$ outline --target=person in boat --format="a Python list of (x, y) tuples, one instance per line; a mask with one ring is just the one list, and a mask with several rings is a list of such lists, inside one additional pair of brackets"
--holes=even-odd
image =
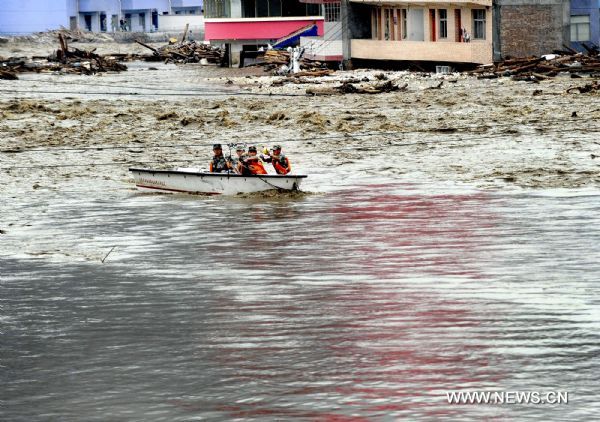
[(247, 167), (251, 175), (262, 174), (268, 174), (263, 164), (261, 158), (257, 154), (257, 150), (256, 146), (250, 146), (248, 149), (248, 154), (246, 158), (244, 163)]
[(251, 174), (246, 162), (247, 154), (246, 156), (245, 148), (242, 144), (238, 144), (236, 148), (236, 157), (232, 159), (232, 164), (234, 169), (237, 174), (245, 175), (249, 175)]
[(281, 145), (274, 145), (271, 154), (263, 158), (264, 162), (271, 162), (277, 174), (281, 174), (283, 175), (288, 174), (291, 170), (291, 165), (289, 160), (286, 156), (281, 153)]
[(214, 155), (212, 160), (209, 165), (209, 171), (215, 173), (227, 172), (234, 169), (230, 160), (228, 160), (224, 157), (221, 144), (214, 144), (213, 149)]

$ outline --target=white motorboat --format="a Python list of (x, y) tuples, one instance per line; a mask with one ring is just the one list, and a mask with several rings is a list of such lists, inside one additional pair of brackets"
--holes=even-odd
[(211, 173), (196, 169), (182, 168), (171, 170), (166, 170), (131, 168), (129, 170), (133, 175), (137, 188), (142, 191), (146, 191), (170, 193), (183, 193), (213, 195), (221, 194), (232, 195), (243, 193), (251, 193), (272, 190), (293, 191), (299, 189), (302, 179), (306, 178), (306, 175), (276, 175), (272, 174), (264, 175), (240, 175), (232, 172), (226, 173)]

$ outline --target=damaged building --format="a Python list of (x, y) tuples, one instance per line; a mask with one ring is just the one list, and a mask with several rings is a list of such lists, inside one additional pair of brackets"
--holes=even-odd
[(205, 39), (212, 44), (225, 46), (227, 57), (230, 65), (237, 66), (243, 59), (263, 48), (279, 43), (283, 45), (286, 38), (305, 47), (308, 56), (321, 59), (338, 61), (342, 59), (341, 43), (340, 1), (326, 0), (205, 0)]
[(384, 61), (402, 63), (412, 63), (421, 66), (446, 64), (458, 67), (489, 63), (513, 56), (542, 55), (569, 43), (570, 2), (566, 0), (458, 0), (451, 1), (393, 0), (343, 0), (341, 13), (346, 17), (344, 58), (358, 65)]

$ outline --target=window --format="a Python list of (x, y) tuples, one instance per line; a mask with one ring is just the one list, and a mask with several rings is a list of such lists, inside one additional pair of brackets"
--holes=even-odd
[(445, 9), (440, 9), (438, 10), (439, 18), (439, 38), (447, 38), (448, 36), (448, 27), (447, 10)]
[(328, 22), (339, 22), (340, 20), (341, 5), (340, 3), (334, 4), (326, 3), (324, 4), (325, 12), (325, 21)]
[[(301, 3), (296, 0), (241, 0), (241, 9), (242, 17), (246, 18), (261, 17), (281, 17), (320, 16), (320, 4), (309, 4)], [(206, 11), (204, 16), (213, 18), (216, 17), (230, 17), (229, 9), (224, 12), (217, 8), (225, 1), (229, 7), (229, 0), (205, 0)], [(224, 16), (215, 16), (220, 13), (227, 13)]]
[(406, 39), (407, 37), (407, 9), (402, 9), (402, 39)]
[(100, 28), (101, 32), (107, 32), (107, 18), (106, 14), (102, 14), (104, 13), (100, 14)]
[(230, 6), (230, 0), (204, 0), (205, 14), (205, 18), (226, 18), (231, 17)]
[(145, 13), (140, 13), (139, 16), (139, 24), (141, 27), (145, 27)]
[(371, 21), (372, 35), (372, 39), (379, 39), (378, 14), (379, 9), (375, 8), (371, 8)]
[(571, 42), (577, 42), (590, 41), (590, 15), (580, 15), (578, 16), (571, 16), (570, 21)]
[(473, 39), (485, 40), (486, 36), (486, 11), (483, 9), (472, 9), (473, 27)]
[(383, 9), (384, 13), (384, 39), (386, 40), (390, 40), (390, 14), (391, 10), (389, 9)]

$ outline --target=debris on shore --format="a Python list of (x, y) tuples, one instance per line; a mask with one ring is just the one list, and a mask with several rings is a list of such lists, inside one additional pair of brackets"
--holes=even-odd
[(75, 48), (70, 48), (64, 35), (59, 33), (60, 48), (48, 57), (34, 57), (30, 59), (22, 57), (0, 58), (0, 79), (5, 79), (14, 80), (18, 79), (17, 73), (35, 72), (38, 73), (55, 72), (90, 75), (107, 71), (119, 72), (127, 70), (127, 67), (118, 61), (116, 57), (110, 56), (103, 56), (95, 53), (94, 50), (88, 51)]
[(562, 73), (568, 73), (574, 78), (581, 74), (600, 74), (600, 51), (597, 46), (587, 47), (586, 53), (579, 52), (567, 47), (563, 50), (557, 50), (552, 54), (545, 55), (541, 57), (513, 58), (492, 64), (488, 64), (480, 66), (469, 74), (477, 76), (478, 79), (493, 79), (505, 76), (510, 76), (513, 80), (536, 81), (552, 78)]
[[(283, 50), (266, 50), (262, 56), (258, 56), (259, 62), (245, 67), (253, 67), (262, 66), (265, 72), (273, 72), (278, 73), (282, 67), (288, 67), (290, 64), (290, 52)], [(323, 62), (309, 59), (302, 57), (299, 61), (302, 71), (295, 74), (290, 74), (290, 76), (300, 77), (303, 76), (324, 76), (334, 73), (334, 71), (327, 68)]]
[(203, 63), (204, 61), (207, 63), (219, 64), (223, 61), (224, 54), (221, 49), (213, 46), (193, 41), (184, 41), (167, 45), (159, 48), (155, 48), (141, 41), (135, 40), (138, 44), (152, 51), (152, 55), (146, 55), (136, 56), (137, 59), (147, 61), (161, 61), (167, 63)]

